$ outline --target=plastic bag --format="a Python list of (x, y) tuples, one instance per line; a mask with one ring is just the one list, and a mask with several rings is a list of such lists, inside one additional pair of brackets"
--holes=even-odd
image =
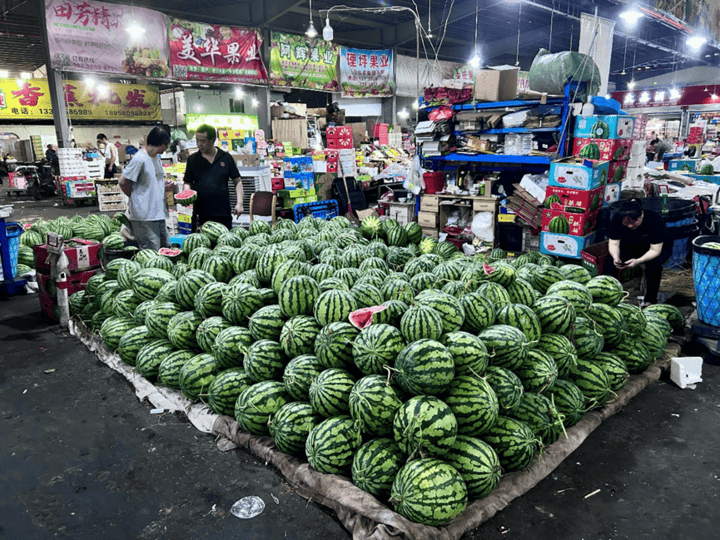
[(582, 101), (586, 101), (587, 97), (598, 94), (601, 84), (601, 76), (597, 65), (591, 57), (581, 53), (570, 51), (565, 51), (553, 54), (545, 49), (541, 49), (534, 59), (529, 72), (529, 80), (530, 90), (555, 94), (564, 94), (564, 88), (566, 84), (573, 81), (578, 82), (587, 82), (585, 89), (578, 93)]
[(472, 222), (471, 229), (474, 235), (482, 241), (494, 241), (494, 233), (493, 212), (478, 212), (475, 216)]
[(425, 188), (423, 177), (425, 170), (422, 168), (419, 155), (417, 153), (414, 158), (410, 173), (403, 184), (404, 188), (415, 195), (419, 195), (421, 191)]
[(452, 119), (454, 113), (452, 108), (447, 106), (440, 106), (429, 113), (428, 119), (432, 121), (436, 121), (447, 120)]

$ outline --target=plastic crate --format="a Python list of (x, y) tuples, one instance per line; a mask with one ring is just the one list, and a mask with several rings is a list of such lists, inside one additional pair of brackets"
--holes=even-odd
[(322, 201), (298, 204), (294, 206), (293, 210), (295, 223), (299, 223), (301, 219), (307, 215), (311, 215), (314, 217), (328, 220), (333, 218), (339, 216), (338, 203), (336, 200), (325, 200)]
[(7, 260), (9, 260), (9, 269), (3, 268), (3, 257), (0, 257), (0, 281), (5, 280), (10, 280), (15, 277), (17, 270), (17, 261), (20, 243), (19, 238), (23, 231), (23, 229), (21, 225), (17, 223), (6, 223), (5, 228), (8, 244)]

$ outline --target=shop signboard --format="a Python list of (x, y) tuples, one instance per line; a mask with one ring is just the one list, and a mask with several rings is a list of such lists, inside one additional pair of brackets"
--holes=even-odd
[[(126, 84), (106, 82), (91, 86), (83, 81), (65, 80), (64, 85), (64, 94), (68, 116), (72, 119), (130, 121), (159, 121), (161, 117), (160, 97), (157, 87), (149, 85)], [(22, 120), (27, 119), (54, 119), (47, 79), (0, 79), (0, 119)]]
[(174, 79), (189, 80), (204, 80), (240, 83), (267, 83), (267, 74), (260, 56), (262, 41), (259, 31), (255, 29), (201, 23), (178, 19), (170, 19), (168, 34), (172, 71)]
[(167, 28), (167, 17), (160, 12), (137, 7), (86, 0), (45, 0), (48, 40), (52, 65), (54, 68), (69, 71), (88, 71), (137, 75), (145, 77), (164, 78), (170, 76), (168, 43), (166, 38)]
[(393, 79), (393, 56), (391, 50), (366, 50), (341, 47), (340, 58), (340, 78), (344, 97), (383, 97), (392, 96), (395, 87)]
[(272, 32), (271, 37), (270, 66), (270, 84), (275, 86), (303, 88), (313, 90), (338, 91), (339, 87), (337, 72), (338, 51), (339, 47), (335, 43), (325, 41), (320, 37), (311, 39), (306, 36)]
[(218, 129), (223, 128), (236, 131), (253, 131), (258, 129), (258, 121), (257, 116), (242, 114), (186, 114), (186, 126), (188, 130), (196, 130), (201, 124), (208, 124)]

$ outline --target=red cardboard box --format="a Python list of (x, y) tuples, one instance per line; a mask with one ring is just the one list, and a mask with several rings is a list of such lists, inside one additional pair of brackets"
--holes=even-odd
[[(102, 258), (102, 244), (98, 242), (84, 239), (75, 238), (66, 241), (64, 252), (68, 259), (68, 270), (72, 272), (80, 270), (85, 270), (100, 267)], [(48, 256), (47, 245), (32, 245), (35, 258), (36, 270), (45, 271), (50, 271), (50, 264)]]
[(619, 161), (612, 161), (609, 163), (608, 178), (607, 183), (609, 184), (622, 182), (625, 179), (629, 160), (621, 160)]
[(567, 222), (569, 226), (569, 232), (565, 233), (561, 230), (560, 233), (575, 236), (585, 236), (594, 230), (599, 212), (597, 211), (590, 213), (579, 213), (567, 212), (560, 210), (548, 209), (544, 209), (542, 215), (542, 226), (541, 230), (545, 232), (552, 232), (549, 227), (552, 220), (559, 217), (560, 219), (564, 218)]
[(280, 177), (281, 178), (275, 177), (271, 179), (271, 187), (273, 192), (277, 191), (278, 190), (284, 189), (284, 178)]
[(348, 138), (352, 139), (352, 130), (351, 126), (337, 126), (335, 129), (335, 133), (337, 137), (342, 138)]
[(339, 152), (336, 150), (325, 150), (326, 160), (328, 162), (338, 162), (339, 158)]
[(331, 126), (326, 128), (326, 136), (328, 139), (337, 137), (337, 127), (333, 126)]
[(604, 195), (604, 187), (601, 186), (592, 190), (582, 190), (570, 188), (564, 188), (553, 186), (548, 186), (546, 190), (546, 198), (552, 195), (557, 195), (561, 200), (561, 207), (569, 207), (582, 209), (586, 212), (593, 212), (601, 207)]
[(38, 294), (40, 302), (41, 312), (48, 317), (53, 320), (59, 322), (59, 309), (57, 305), (51, 297), (42, 293)]
[(634, 139), (598, 139), (582, 138), (576, 137), (573, 141), (573, 155), (579, 155), (583, 148), (590, 144), (597, 144), (599, 151), (599, 157), (595, 156), (583, 156), (591, 159), (598, 159), (602, 161), (616, 161), (629, 159), (632, 145)]
[(330, 173), (337, 173), (338, 171), (338, 162), (328, 162), (327, 165), (327, 172)]
[[(89, 270), (81, 272), (71, 273), (67, 276), (66, 285), (68, 296), (77, 292), (85, 289), (85, 285), (90, 278), (97, 273), (97, 270)], [(47, 274), (37, 273), (37, 279), (40, 292), (54, 299), (56, 298), (58, 287), (53, 279)]]
[(352, 137), (346, 138), (335, 138), (327, 137), (327, 147), (330, 149), (353, 149), (353, 141)]

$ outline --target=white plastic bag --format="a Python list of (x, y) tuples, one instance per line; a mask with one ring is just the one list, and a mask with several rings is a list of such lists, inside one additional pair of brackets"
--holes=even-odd
[(473, 234), (482, 241), (494, 241), (494, 233), (493, 212), (478, 212), (474, 218), (471, 227)]
[(403, 187), (415, 195), (419, 195), (421, 191), (425, 189), (425, 183), (424, 185), (423, 175), (425, 171), (422, 167), (420, 161), (419, 154), (416, 154), (414, 158), (412, 168), (410, 173), (403, 184)]

